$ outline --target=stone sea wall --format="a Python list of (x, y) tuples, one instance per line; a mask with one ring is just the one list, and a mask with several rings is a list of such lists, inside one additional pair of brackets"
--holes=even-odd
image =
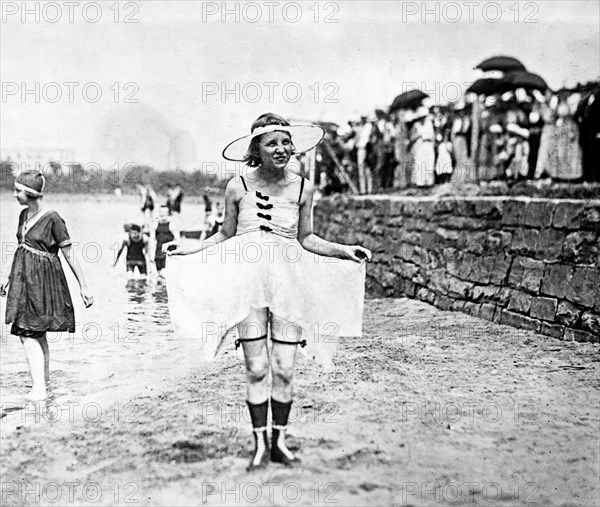
[(320, 200), (315, 209), (315, 232), (330, 240), (366, 246), (372, 250), (375, 259), (367, 268), (367, 295), (373, 297), (392, 297), (405, 296), (426, 301), (442, 309), (464, 312), (488, 320), (534, 331), (569, 341), (600, 341), (600, 200), (573, 200), (518, 197), (415, 197), (393, 196), (336, 196)]

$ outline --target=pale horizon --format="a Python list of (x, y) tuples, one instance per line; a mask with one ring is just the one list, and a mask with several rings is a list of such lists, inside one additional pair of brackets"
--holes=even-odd
[[(428, 2), (429, 14), (410, 10), (421, 8), (422, 2), (322, 2), (317, 13), (313, 2), (302, 2), (299, 21), (289, 21), (296, 14), (286, 1), (288, 20), (274, 7), (271, 23), (264, 3), (254, 2), (264, 10), (258, 22), (249, 22), (259, 13), (234, 2), (228, 3), (231, 14), (212, 13), (222, 2), (133, 2), (140, 10), (119, 11), (119, 23), (114, 22), (115, 13), (103, 2), (102, 18), (96, 23), (87, 22), (75, 10), (74, 21), (32, 22), (31, 14), (24, 24), (18, 13), (3, 18), (1, 68), (3, 85), (1, 135), (2, 148), (60, 148), (74, 151), (82, 161), (93, 160), (105, 165), (133, 161), (163, 169), (174, 163), (187, 170), (201, 167), (203, 163), (222, 164), (221, 151), (229, 141), (247, 132), (253, 119), (268, 110), (296, 120), (345, 122), (390, 106), (393, 98), (407, 87), (416, 85), (431, 94), (434, 102), (454, 100), (478, 75), (472, 68), (485, 58), (500, 54), (518, 57), (528, 69), (541, 75), (553, 89), (600, 78), (599, 6), (597, 2), (519, 2), (504, 3), (499, 22), (492, 22), (495, 2), (481, 2), (488, 9), (487, 19), (474, 7), (472, 24), (468, 19), (467, 2)], [(22, 99), (22, 82), (33, 92)], [(139, 23), (123, 23), (128, 14)], [(451, 3), (459, 6), (463, 11), (452, 11)], [(95, 92), (103, 93), (96, 103)], [(241, 17), (235, 21), (236, 6)]]

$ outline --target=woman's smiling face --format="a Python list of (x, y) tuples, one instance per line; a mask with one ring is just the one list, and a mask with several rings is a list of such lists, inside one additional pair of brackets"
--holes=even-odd
[(293, 146), (290, 134), (283, 131), (276, 131), (262, 134), (259, 145), (259, 152), (262, 163), (262, 166), (277, 169), (284, 169), (287, 165), (292, 154)]

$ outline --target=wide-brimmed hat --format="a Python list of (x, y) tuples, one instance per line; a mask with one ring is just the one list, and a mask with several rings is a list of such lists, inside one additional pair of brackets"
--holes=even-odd
[(262, 127), (257, 127), (249, 134), (236, 139), (227, 145), (222, 153), (224, 158), (231, 161), (244, 161), (252, 139), (266, 133), (277, 131), (284, 131), (289, 133), (295, 148), (295, 153), (303, 153), (317, 146), (322, 140), (326, 131), (318, 125), (308, 124), (297, 124), (286, 126), (277, 124), (273, 124)]
[(14, 185), (17, 190), (22, 190), (33, 196), (39, 197), (43, 195), (43, 190), (45, 186), (45, 178), (43, 174), (38, 171), (24, 171), (15, 180)]

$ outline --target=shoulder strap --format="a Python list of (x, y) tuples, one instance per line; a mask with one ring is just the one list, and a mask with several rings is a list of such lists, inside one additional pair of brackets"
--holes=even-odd
[(302, 196), (303, 192), (304, 185), (305, 179), (306, 178), (302, 177), (301, 182), (300, 191), (298, 201), (299, 204), (301, 201)]
[(248, 190), (245, 180), (243, 176), (240, 176), (242, 182), (244, 187), (245, 191), (248, 192)]

